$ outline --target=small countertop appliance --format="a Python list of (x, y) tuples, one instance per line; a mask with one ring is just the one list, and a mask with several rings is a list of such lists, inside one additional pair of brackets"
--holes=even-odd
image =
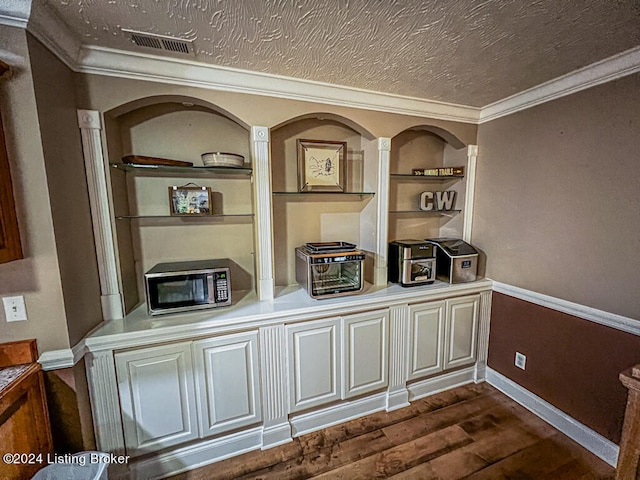
[(424, 240), (407, 239), (393, 241), (389, 243), (388, 267), (388, 281), (399, 284), (403, 286), (410, 286), (433, 283), (436, 277), (436, 268), (435, 245)]
[(364, 286), (363, 275), (365, 252), (356, 249), (356, 245), (345, 242), (318, 242), (308, 243), (295, 249), (296, 257), (296, 280), (308, 293), (313, 299), (320, 299), (362, 293)]
[(478, 257), (478, 252), (474, 247), (460, 239), (454, 238), (438, 238), (425, 240), (434, 245), (436, 250), (437, 279), (453, 284), (475, 281), (477, 277)]

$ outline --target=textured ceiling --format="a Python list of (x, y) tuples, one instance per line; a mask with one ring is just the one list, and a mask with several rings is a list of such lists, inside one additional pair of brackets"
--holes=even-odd
[(135, 46), (121, 28), (193, 40), (195, 55), (187, 58), (200, 62), (444, 102), (481, 107), (621, 52), (640, 45), (640, 0), (231, 0), (42, 0), (49, 4), (84, 44), (150, 53), (156, 50)]

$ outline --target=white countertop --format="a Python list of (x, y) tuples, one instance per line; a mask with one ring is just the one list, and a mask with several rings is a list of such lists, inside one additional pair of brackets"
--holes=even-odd
[(491, 288), (492, 282), (486, 278), (473, 282), (451, 285), (445, 282), (437, 281), (429, 285), (404, 287), (394, 284), (376, 287), (368, 284), (363, 294), (318, 300), (312, 299), (306, 291), (297, 286), (278, 288), (273, 300), (259, 301), (255, 293), (251, 291), (232, 291), (232, 305), (199, 311), (152, 316), (148, 315), (145, 304), (141, 304), (124, 318), (104, 322), (84, 339), (85, 347), (88, 351), (110, 350), (156, 343), (160, 341), (173, 341), (191, 339), (203, 336), (266, 326), (285, 322), (292, 322), (388, 307), (394, 305), (427, 301), (480, 292)]

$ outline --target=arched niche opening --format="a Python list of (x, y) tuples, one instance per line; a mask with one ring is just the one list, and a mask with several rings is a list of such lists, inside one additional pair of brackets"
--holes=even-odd
[(202, 165), (201, 155), (209, 151), (235, 153), (245, 157), (245, 163), (250, 163), (250, 126), (231, 113), (209, 102), (194, 97), (165, 95), (139, 99), (105, 112), (105, 130), (107, 135), (109, 156), (113, 164), (123, 156), (132, 154), (137, 155), (188, 161), (196, 165)]
[[(462, 207), (465, 201), (466, 183), (459, 178), (433, 178), (414, 176), (414, 170), (433, 169), (444, 167), (462, 167), (466, 170), (468, 159), (466, 145), (455, 135), (442, 128), (431, 125), (417, 125), (406, 129), (394, 136), (391, 142), (389, 198), (389, 214), (388, 237), (390, 241), (402, 239), (419, 239), (443, 237), (463, 237), (463, 216)], [(433, 205), (434, 211), (425, 211), (421, 209), (420, 197), (423, 192), (453, 192), (446, 195), (454, 195), (453, 203), (445, 208), (441, 205)]]
[[(357, 123), (340, 115), (323, 112), (315, 112), (292, 118), (271, 128), (271, 163), (273, 198), (274, 261), (276, 286), (296, 285), (295, 264), (295, 248), (309, 242), (342, 241), (353, 243), (365, 250), (374, 251), (376, 215), (375, 203), (372, 199), (377, 187), (377, 167), (378, 153), (374, 135)], [(328, 193), (300, 192), (299, 176), (302, 171), (298, 161), (297, 140), (310, 140), (330, 142), (346, 142), (344, 191), (338, 193)]]
[[(207, 152), (225, 152), (243, 155), (246, 167), (251, 164), (250, 145), (250, 127), (231, 113), (211, 103), (192, 97), (167, 95), (139, 99), (104, 112), (108, 156), (111, 164), (110, 186), (116, 229), (120, 272), (126, 311), (130, 311), (145, 302), (144, 273), (159, 263), (220, 259), (228, 259), (231, 270), (232, 292), (248, 291), (255, 288), (255, 269), (253, 217), (253, 190), (250, 175), (245, 173), (220, 173), (203, 168), (157, 169), (120, 168), (123, 156), (132, 155), (191, 162), (195, 168), (203, 166), (201, 155)], [(210, 191), (209, 214), (189, 217), (172, 215), (170, 191), (174, 187), (200, 187)]]

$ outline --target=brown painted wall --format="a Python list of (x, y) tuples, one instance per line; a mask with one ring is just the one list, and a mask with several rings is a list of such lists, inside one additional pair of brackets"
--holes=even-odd
[[(640, 362), (640, 337), (498, 293), (493, 293), (488, 365), (615, 443), (619, 444), (626, 401), (627, 391), (617, 379), (620, 372)], [(527, 358), (525, 372), (514, 366), (515, 351), (523, 353)]]
[(472, 238), (473, 243), (486, 253), (486, 275), (494, 280), (609, 312), (640, 320), (640, 254), (640, 169), (637, 161), (640, 148), (640, 73), (629, 76), (480, 125), (478, 132), (479, 153)]

